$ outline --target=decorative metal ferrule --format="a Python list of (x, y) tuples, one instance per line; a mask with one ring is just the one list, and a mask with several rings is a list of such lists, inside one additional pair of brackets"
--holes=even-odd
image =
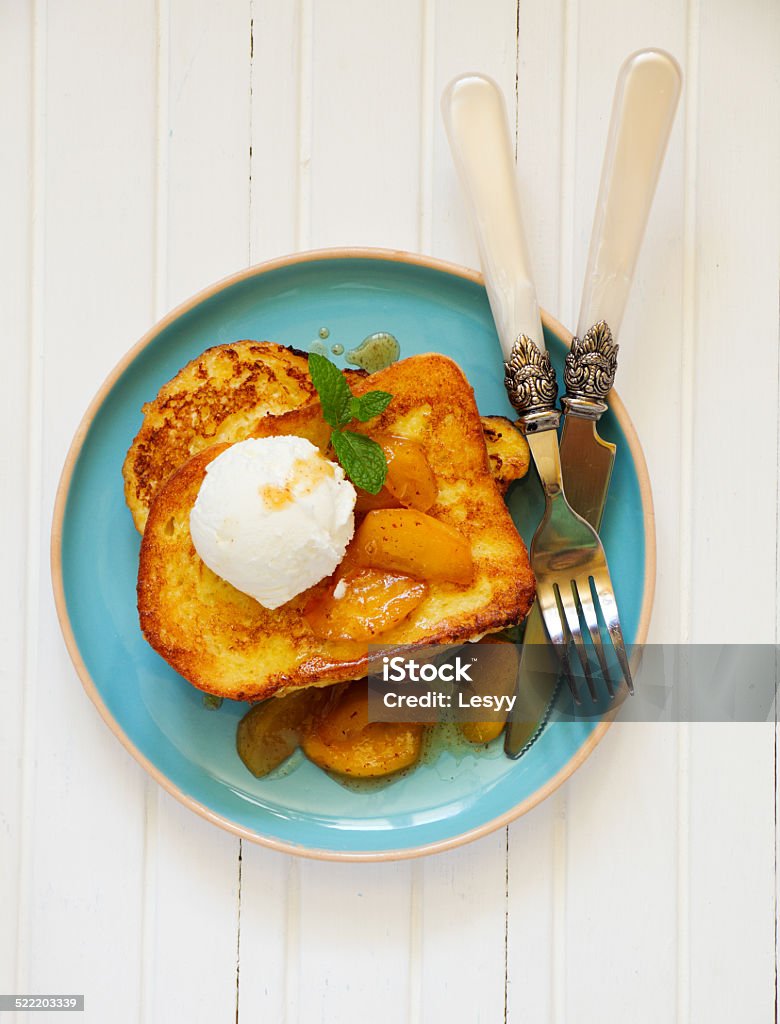
[(513, 344), (510, 358), (505, 364), (505, 385), (511, 402), (520, 417), (519, 422), (520, 429), (527, 433), (540, 431), (557, 427), (561, 415), (555, 407), (558, 392), (557, 379), (548, 352), (539, 348), (536, 343), (525, 335), (520, 335)]
[(593, 415), (596, 411), (594, 407), (599, 406), (598, 415), (605, 410), (604, 401), (613, 387), (617, 368), (617, 357), (619, 346), (613, 342), (612, 331), (603, 319), (590, 328), (581, 340), (574, 336), (570, 350), (565, 359), (564, 378), (566, 388), (565, 409), (583, 415)]

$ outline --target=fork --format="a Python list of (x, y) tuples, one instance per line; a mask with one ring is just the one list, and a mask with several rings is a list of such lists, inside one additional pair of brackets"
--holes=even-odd
[(467, 74), (452, 81), (442, 96), (442, 112), (454, 159), (476, 227), (482, 268), (491, 308), (505, 360), (507, 394), (519, 416), (518, 425), (526, 436), (545, 495), (545, 514), (531, 541), (530, 560), (537, 578), (537, 599), (548, 636), (559, 656), (562, 669), (576, 703), (582, 702), (568, 651), (574, 648), (592, 700), (598, 700), (585, 637), (589, 636), (610, 696), (615, 696), (598, 616), (600, 612), (629, 692), (633, 693), (631, 673), (603, 544), (594, 529), (568, 505), (564, 492), (557, 432), (561, 413), (556, 409), (557, 382), (545, 344), (523, 228), (519, 194), (503, 96), (497, 84), (485, 75)]

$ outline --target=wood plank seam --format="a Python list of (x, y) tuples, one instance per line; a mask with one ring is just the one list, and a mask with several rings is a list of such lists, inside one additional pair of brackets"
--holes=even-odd
[[(249, 32), (250, 39), (249, 52), (249, 86), (248, 129), (249, 149), (248, 172), (247, 221), (248, 225), (247, 238), (247, 262), (250, 267), (253, 263), (253, 244), (254, 232), (253, 203), (254, 199), (253, 190), (253, 164), (254, 154), (253, 150), (254, 134), (254, 63), (254, 24), (255, 0), (249, 0), (250, 25)], [(242, 840), (238, 840), (240, 845)]]
[(313, 75), (314, 69), (313, 48), (314, 14), (313, 0), (299, 0), (298, 7), (299, 18), (298, 31), (298, 117), (297, 132), (298, 142), (297, 165), (297, 188), (295, 244), (298, 251), (305, 250), (311, 247), (311, 170), (313, 121)]
[(520, 10), (521, 0), (517, 0), (516, 10), (515, 31), (515, 68), (514, 91), (514, 102), (515, 106), (514, 117), (514, 132), (515, 138), (514, 153), (515, 163), (517, 164), (518, 158), (519, 136), (519, 113), (520, 109), (519, 92), (520, 62)]
[(298, 1024), (299, 1018), (298, 992), (300, 984), (301, 922), (301, 892), (300, 863), (297, 857), (288, 856), (286, 887), (287, 900), (286, 917), (284, 993), (285, 993), (284, 1018), (285, 1024)]
[(139, 982), (139, 1002), (140, 1024), (155, 1017), (156, 983), (157, 901), (159, 844), (158, 840), (158, 823), (159, 801), (157, 784), (152, 778), (146, 778), (144, 786), (144, 830), (142, 880), (142, 903), (140, 932), (141, 954), (139, 960), (141, 971)]
[(170, 0), (157, 0), (156, 83), (157, 94), (155, 155), (154, 232), (154, 263), (152, 300), (154, 321), (160, 319), (166, 312), (167, 293), (168, 239), (168, 190), (169, 178), (168, 155), (168, 136), (170, 121), (169, 77), (170, 73)]
[(510, 900), (510, 839), (509, 826), (505, 826), (505, 858), (504, 913), (504, 979), (503, 1008), (504, 1024), (508, 1022), (509, 971), (509, 922)]
[(424, 917), (423, 906), (424, 868), (421, 859), (416, 859), (411, 866), (410, 886), (409, 965), (408, 989), (409, 993), (408, 1024), (421, 1024), (422, 993), (423, 981), (422, 959), (423, 951)]
[[(686, 21), (686, 76), (684, 104), (683, 299), (682, 320), (680, 430), (681, 443), (679, 493), (679, 512), (680, 564), (678, 582), (681, 627), (678, 642), (690, 642), (692, 623), (693, 525), (691, 507), (693, 492), (692, 480), (694, 465), (693, 411), (696, 395), (694, 371), (697, 327), (697, 219), (696, 215), (698, 158), (698, 74), (699, 0), (687, 0)], [(676, 936), (677, 951), (676, 1004), (677, 1020), (689, 1021), (691, 1004), (690, 981), (690, 838), (691, 804), (690, 785), (691, 729), (688, 723), (679, 723), (677, 750), (677, 885)]]
[[(774, 739), (775, 791), (775, 804), (774, 808), (775, 822), (775, 883), (773, 897), (773, 913), (775, 921), (775, 1024), (777, 1024), (779, 1011), (778, 1002), (778, 945), (780, 938), (778, 931), (778, 911), (780, 907), (780, 879), (778, 875), (778, 854), (780, 847), (780, 832), (778, 828), (777, 811), (780, 798), (780, 780), (777, 763), (778, 749), (778, 716), (777, 699), (775, 699), (775, 735)], [(775, 502), (777, 509), (775, 516), (775, 681), (780, 680), (780, 660), (777, 649), (780, 638), (780, 414), (777, 419), (777, 430), (775, 436), (777, 455), (775, 466), (776, 477)], [(780, 410), (780, 361), (778, 359), (775, 409)], [(780, 285), (778, 285), (778, 347), (780, 351)]]
[(421, 32), (420, 57), (420, 87), (421, 91), (418, 202), (418, 248), (420, 252), (430, 253), (432, 243), (434, 124), (438, 109), (438, 99), (435, 95), (435, 59), (433, 51), (435, 28), (435, 0), (421, 0), (420, 12)]
[(243, 840), (239, 838), (238, 845), (238, 868), (237, 891), (236, 932), (236, 955), (235, 978), (235, 1022), (238, 1024), (239, 1018), (240, 992), (240, 967), (241, 945), (241, 908), (242, 886), (242, 866)]
[(561, 137), (561, 181), (560, 194), (558, 298), (560, 307), (555, 314), (563, 324), (573, 324), (575, 315), (574, 283), (575, 189), (577, 164), (576, 141), (578, 64), (578, 37), (579, 21), (578, 0), (565, 0), (563, 19), (563, 42), (561, 54), (561, 70), (562, 92), (560, 133)]
[(28, 321), (29, 334), (27, 430), (29, 459), (26, 500), (28, 515), (26, 542), (27, 547), (24, 601), (24, 641), (20, 802), (20, 854), (18, 866), (17, 943), (15, 974), (17, 992), (27, 992), (29, 975), (33, 851), (35, 766), (35, 719), (37, 691), (41, 562), (43, 474), (43, 390), (45, 270), (46, 191), (45, 187), (46, 137), (47, 0), (34, 0), (31, 69), (33, 129), (31, 143), (32, 182), (30, 196), (29, 300)]

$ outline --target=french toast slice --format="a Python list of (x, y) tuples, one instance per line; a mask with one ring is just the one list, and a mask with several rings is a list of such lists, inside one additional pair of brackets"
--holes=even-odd
[[(143, 407), (144, 421), (127, 454), (123, 467), (125, 494), (136, 528), (143, 533), (150, 504), (160, 487), (174, 471), (193, 455), (217, 443), (233, 443), (251, 436), (262, 417), (286, 414), (317, 398), (309, 376), (306, 353), (269, 342), (244, 341), (211, 347), (189, 363), (162, 387), (156, 398)], [(493, 431), (491, 446), (491, 467), (500, 468), (502, 488), (528, 470), (528, 449), (525, 440), (506, 420), (504, 431)], [(349, 369), (346, 373), (351, 384), (365, 376), (365, 371)], [(525, 452), (525, 465), (515, 452), (518, 447)]]
[[(218, 444), (193, 456), (163, 484), (152, 503), (141, 547), (138, 583), (138, 607), (142, 630), (152, 647), (196, 687), (213, 694), (238, 700), (256, 700), (306, 687), (356, 679), (366, 674), (368, 649), (366, 642), (324, 640), (314, 635), (301, 614), (309, 600), (328, 585), (324, 580), (272, 612), (212, 573), (196, 554), (189, 532), (189, 516), (208, 465), (227, 445)], [(470, 545), (476, 571), (470, 585), (431, 581), (427, 595), (406, 619), (376, 640), (384, 647), (465, 642), (517, 622), (527, 614), (534, 599), (535, 585), (525, 545), (517, 532), (490, 470), (480, 418), (469, 383), (454, 361), (440, 355), (412, 356), (351, 385), (355, 394), (378, 388), (394, 395), (385, 413), (359, 428), (368, 433), (401, 435), (422, 445), (438, 486), (437, 501), (428, 513), (459, 531)], [(320, 413), (317, 402), (284, 416), (262, 419), (257, 434), (295, 422), (295, 432), (316, 431)]]

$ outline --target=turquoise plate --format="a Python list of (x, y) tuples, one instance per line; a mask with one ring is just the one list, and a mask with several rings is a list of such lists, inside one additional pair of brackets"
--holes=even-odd
[[(139, 540), (124, 502), (121, 471), (124, 456), (141, 422), (141, 406), (189, 360), (210, 346), (252, 337), (308, 349), (323, 325), (330, 329), (329, 342), (352, 348), (371, 332), (388, 331), (400, 340), (402, 356), (438, 350), (455, 359), (467, 373), (482, 413), (512, 414), (504, 392), (500, 351), (484, 289), (478, 273), (422, 257), (381, 250), (332, 250), (275, 260), (234, 276), (200, 294), (165, 318), (132, 350), (104, 385), (84, 418), (69, 453), (58, 495), (53, 527), (53, 577), (59, 615), (68, 648), (86, 689), (111, 728), (131, 752), (163, 786), (198, 813), (241, 836), (289, 852), (336, 859), (383, 859), (431, 852), (457, 845), (501, 826), (542, 800), (585, 759), (609, 724), (601, 721), (554, 722), (518, 762), (507, 760), (498, 742), (485, 750), (444, 749), (393, 784), (367, 792), (345, 788), (298, 754), (276, 775), (256, 781), (235, 754), (234, 733), (245, 705), (226, 701), (218, 712), (204, 709), (202, 695), (182, 679), (145, 643), (138, 624), (135, 589)], [(603, 534), (627, 640), (637, 642), (646, 636), (654, 579), (652, 509), (645, 465), (636, 436), (618, 398), (613, 399), (601, 432), (619, 446)], [(537, 481), (532, 476), (514, 486), (510, 507), (522, 534), (528, 543), (540, 513)], [(569, 333), (545, 317), (545, 337), (559, 372)]]

